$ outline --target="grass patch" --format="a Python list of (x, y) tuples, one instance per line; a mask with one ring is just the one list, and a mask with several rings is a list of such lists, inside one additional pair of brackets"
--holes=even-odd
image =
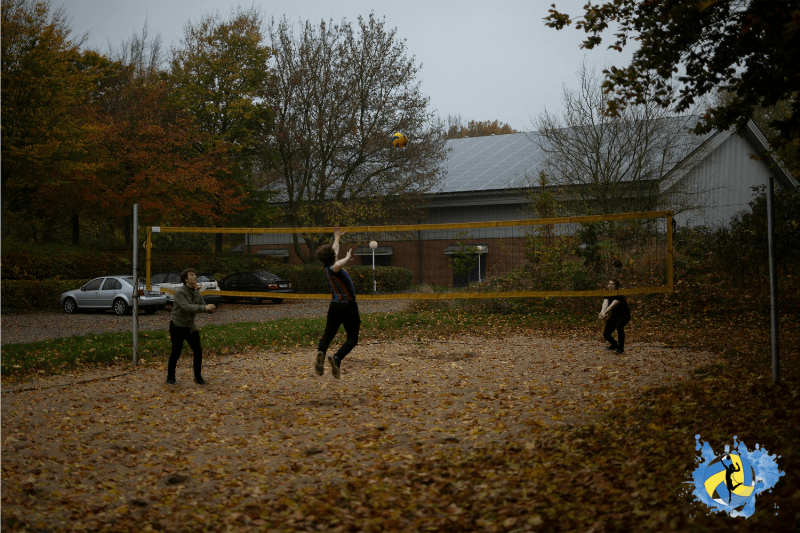
[[(522, 327), (538, 329), (545, 324), (549, 326), (577, 324), (586, 319), (565, 313), (515, 312), (499, 315), (487, 310), (474, 310), (459, 306), (451, 308), (417, 312), (363, 314), (360, 342), (367, 342), (372, 339), (394, 339), (413, 333), (423, 336), (457, 336), (465, 333), (495, 335), (499, 332)], [(36, 376), (57, 374), (89, 367), (107, 366), (130, 363), (132, 350), (132, 335), (129, 331), (94, 335), (76, 336), (32, 343), (4, 345), (2, 349), (2, 374), (5, 379), (22, 380)], [(284, 319), (267, 322), (251, 322), (203, 326), (201, 335), (205, 356), (211, 357), (231, 354), (255, 348), (279, 352), (301, 348), (314, 349), (324, 329), (325, 317), (310, 319)], [(167, 329), (158, 331), (140, 331), (138, 342), (140, 364), (149, 364), (167, 361), (171, 348)], [(184, 353), (190, 353), (187, 345)]]

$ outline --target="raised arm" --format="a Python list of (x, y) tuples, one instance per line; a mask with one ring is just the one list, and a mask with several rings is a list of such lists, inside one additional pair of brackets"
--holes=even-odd
[(334, 272), (339, 272), (342, 268), (345, 265), (349, 262), (352, 256), (352, 248), (348, 250), (348, 251), (345, 257), (341, 259), (338, 259), (339, 248), (340, 242), (340, 237), (344, 234), (340, 229), (338, 224), (334, 226), (334, 242), (332, 246), (336, 259), (337, 259), (331, 267)]
[(338, 256), (340, 245), (340, 241), (341, 235), (343, 235), (338, 224), (334, 225), (334, 241), (332, 247), (336, 258), (338, 261)]

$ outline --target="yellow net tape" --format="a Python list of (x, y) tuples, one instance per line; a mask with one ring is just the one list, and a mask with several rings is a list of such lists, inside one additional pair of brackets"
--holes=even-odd
[[(412, 286), (401, 291), (378, 285), (378, 277), (373, 269), (371, 278), (363, 282), (357, 296), (361, 300), (416, 300), (567, 297), (595, 297), (609, 294), (603, 287), (610, 276), (624, 279), (624, 287), (617, 293), (626, 295), (673, 292), (672, 210), (651, 212), (463, 223), (344, 227), (343, 251), (352, 248), (364, 267), (375, 266), (375, 252), (367, 247), (371, 239), (381, 240), (383, 259), (413, 272)], [(280, 253), (293, 265), (301, 262), (295, 252), (294, 240), (301, 234), (301, 245), (308, 247), (307, 239), (315, 240), (315, 245), (330, 243), (331, 227), (262, 228), (169, 227), (147, 227), (146, 254), (146, 280), (149, 288), (153, 234), (192, 233), (247, 234), (249, 252)], [(214, 296), (325, 300), (331, 297), (324, 291), (287, 293), (215, 291)]]

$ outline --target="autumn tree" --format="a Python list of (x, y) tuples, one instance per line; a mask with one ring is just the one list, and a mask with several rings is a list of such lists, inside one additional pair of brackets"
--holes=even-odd
[[(240, 9), (227, 21), (216, 15), (203, 17), (198, 22), (186, 24), (181, 45), (174, 50), (170, 64), (170, 75), (175, 101), (190, 112), (202, 131), (211, 135), (197, 148), (203, 151), (224, 149), (231, 173), (229, 177), (243, 192), (247, 208), (237, 220), (239, 225), (264, 223), (271, 215), (265, 191), (267, 177), (261, 161), (269, 149), (265, 144), (269, 137), (271, 113), (265, 99), (272, 80), (268, 63), (272, 51), (263, 41), (261, 14), (254, 8), (244, 10)], [(221, 252), (222, 234), (217, 234), (217, 251)]]
[(447, 126), (446, 139), (454, 139), (468, 137), (474, 137), (510, 134), (518, 132), (505, 123), (496, 120), (492, 121), (477, 121), (471, 120), (465, 123), (460, 115), (449, 115), (447, 119)]
[(2, 234), (5, 239), (7, 224), (17, 237), (36, 241), (49, 238), (63, 223), (65, 216), (83, 210), (75, 194), (64, 195), (59, 193), (79, 191), (73, 178), (84, 170), (86, 163), (84, 133), (86, 126), (84, 108), (85, 100), (94, 80), (93, 60), (80, 53), (80, 41), (72, 41), (63, 8), (53, 10), (49, 0), (2, 0), (2, 216)]
[[(302, 23), (297, 34), (285, 18), (270, 25), (269, 34), (275, 55), (271, 64), (276, 77), (266, 101), (274, 111), (273, 149), (276, 156), (265, 162), (277, 178), (275, 189), (285, 204), (289, 224), (300, 227), (396, 222), (416, 206), (415, 196), (425, 192), (435, 183), (446, 155), (445, 141), (441, 126), (428, 109), (429, 99), (420, 93), (419, 70), (412, 58), (407, 58), (405, 43), (371, 14), (367, 19), (359, 17), (356, 29), (349, 23)], [(295, 235), (295, 251), (305, 261), (312, 260), (318, 237), (303, 235), (307, 247), (300, 246), (300, 236)], [(410, 139), (405, 148), (392, 148), (390, 140), (394, 131), (404, 132)]]
[[(609, 48), (620, 50), (632, 39), (639, 48), (634, 53), (630, 65), (622, 68), (612, 67), (605, 71), (604, 88), (615, 97), (608, 99), (607, 106), (612, 113), (628, 105), (645, 103), (651, 96), (663, 107), (674, 107), (679, 112), (687, 111), (703, 96), (718, 90), (731, 92), (732, 98), (709, 108), (694, 130), (699, 134), (737, 125), (743, 127), (757, 106), (768, 108), (783, 100), (790, 102), (790, 112), (771, 121), (770, 126), (779, 131), (782, 143), (800, 137), (800, 102), (797, 98), (800, 82), (796, 61), (800, 53), (800, 6), (796, 0), (670, 0), (644, 2), (640, 0), (612, 0), (595, 5), (587, 3), (582, 17), (578, 18), (575, 27), (589, 34), (580, 46), (590, 49), (602, 43), (601, 35), (611, 24), (617, 24), (616, 39)], [(573, 23), (571, 15), (557, 11), (555, 3), (544, 23), (551, 28), (560, 29)]]
[(241, 208), (245, 196), (225, 177), (226, 163), (224, 148), (213, 147), (200, 152), (195, 147), (208, 141), (210, 134), (200, 131), (189, 113), (176, 107), (169, 97), (169, 86), (161, 76), (136, 75), (137, 69), (131, 68), (121, 87), (98, 107), (98, 122), (105, 126), (97, 131), (98, 159), (103, 162), (92, 176), (93, 184), (86, 200), (109, 220), (125, 220), (126, 242), (130, 233), (130, 206), (137, 202), (140, 206), (142, 224), (203, 225), (215, 224)]
[(654, 102), (624, 107), (615, 117), (606, 115), (609, 95), (603, 90), (600, 78), (584, 64), (578, 72), (580, 86), (577, 91), (564, 86), (562, 99), (564, 111), (559, 115), (546, 110), (532, 121), (533, 131), (529, 138), (545, 153), (545, 173), (552, 184), (560, 186), (570, 186), (570, 192), (580, 198), (581, 205), (572, 207), (583, 212), (613, 213), (631, 211), (646, 211), (668, 208), (680, 212), (701, 207), (702, 191), (690, 188), (683, 181), (670, 179), (668, 174), (680, 165), (689, 165), (704, 155), (696, 150), (702, 139), (688, 133), (693, 116), (675, 116)]

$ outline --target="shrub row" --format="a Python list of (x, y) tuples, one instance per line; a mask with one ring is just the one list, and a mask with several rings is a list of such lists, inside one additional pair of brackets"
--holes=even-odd
[(75, 279), (23, 280), (9, 280), (3, 279), (0, 288), (2, 292), (2, 307), (9, 309), (57, 308), (59, 295), (66, 291), (76, 289), (90, 279)]
[[(353, 282), (357, 294), (364, 293), (372, 293), (375, 279), (380, 292), (402, 292), (410, 289), (412, 283), (413, 275), (410, 270), (397, 267), (377, 267), (374, 274), (371, 266), (348, 266), (347, 271)], [(269, 266), (269, 271), (284, 279), (291, 281), (294, 292), (306, 294), (325, 293), (330, 292), (330, 286), (322, 268), (319, 264), (307, 265), (294, 265), (274, 264)]]
[[(2, 280), (43, 280), (56, 278), (67, 279), (91, 279), (102, 275), (132, 274), (132, 256), (131, 252), (109, 251), (101, 251), (60, 247), (4, 243), (2, 255)], [(261, 269), (270, 270), (275, 263), (274, 259), (262, 256), (241, 254), (220, 254), (193, 252), (172, 252), (153, 255), (151, 262), (151, 273), (166, 271), (180, 271), (190, 266), (201, 272), (222, 273)], [(139, 267), (142, 277), (145, 272), (145, 259), (143, 251), (139, 256)]]

